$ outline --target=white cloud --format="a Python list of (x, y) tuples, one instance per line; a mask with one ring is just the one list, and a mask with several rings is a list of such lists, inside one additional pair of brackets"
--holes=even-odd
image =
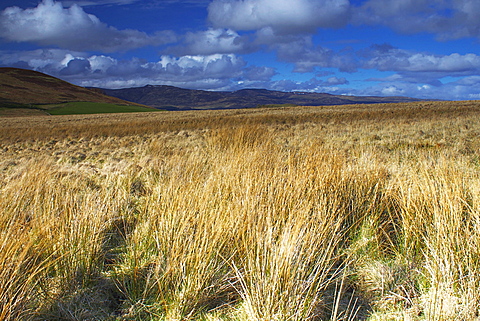
[(422, 76), (429, 75), (433, 77), (460, 76), (476, 75), (480, 74), (480, 56), (472, 53), (462, 55), (457, 53), (446, 55), (436, 55), (428, 53), (424, 53), (412, 52), (400, 49), (385, 44), (383, 45), (374, 45), (368, 49), (358, 53), (364, 59), (362, 67), (368, 69), (375, 69), (383, 71), (396, 71), (411, 76), (415, 75)]
[(50, 46), (56, 46), (72, 50), (96, 50), (106, 52), (112, 52), (118, 50), (127, 50), (150, 45), (159, 45), (175, 41), (175, 35), (169, 31), (158, 32), (152, 35), (136, 30), (119, 30), (102, 22), (95, 16), (87, 13), (78, 5), (73, 5), (69, 8), (63, 8), (62, 3), (51, 0), (43, 0), (36, 8), (22, 9), (18, 7), (8, 7), (0, 13), (0, 37), (8, 41), (17, 42), (28, 42)]
[(244, 71), (244, 77), (249, 80), (254, 81), (270, 81), (271, 79), (276, 73), (275, 69), (268, 67), (249, 66), (251, 67), (247, 67)]
[(249, 39), (245, 36), (241, 36), (236, 32), (230, 29), (215, 29), (211, 28), (205, 31), (195, 32), (190, 32), (185, 35), (183, 45), (174, 47), (168, 49), (168, 53), (174, 53), (178, 55), (208, 55), (217, 54), (244, 53), (249, 51), (253, 48), (249, 43)]
[(229, 87), (232, 83), (232, 79), (240, 77), (242, 75), (245, 62), (240, 58), (234, 55), (223, 55), (217, 54), (206, 56), (184, 56), (180, 57), (166, 56), (162, 56), (160, 60), (156, 62), (146, 62), (137, 60), (121, 61), (111, 61), (112, 64), (105, 64), (103, 70), (97, 69), (97, 75), (102, 77), (80, 77), (74, 81), (83, 86), (91, 86), (109, 88), (134, 87), (149, 85), (171, 85), (185, 88), (202, 89), (213, 89), (218, 90)]
[(473, 54), (468, 54), (462, 55), (455, 53), (450, 55), (442, 56), (427, 54), (415, 54), (408, 58), (409, 65), (408, 71), (433, 71), (454, 73), (469, 72), (480, 72), (480, 56)]
[(298, 72), (302, 73), (307, 72), (313, 72), (317, 68), (335, 68), (345, 72), (354, 72), (358, 68), (358, 64), (356, 60), (355, 53), (350, 50), (344, 50), (340, 52), (336, 52), (328, 48), (314, 45), (309, 37), (303, 37), (289, 43), (283, 43), (271, 46), (273, 48), (277, 51), (278, 60), (294, 64), (294, 72)]
[(162, 56), (160, 61), (156, 63), (150, 63), (149, 67), (166, 77), (174, 77), (179, 80), (181, 79), (188, 80), (206, 78), (229, 78), (239, 76), (242, 69), (245, 65), (244, 60), (232, 54), (227, 55), (215, 54), (216, 55), (202, 56), (191, 56), (191, 55), (179, 57), (166, 56)]
[(77, 6), (90, 6), (109, 5), (126, 5), (134, 3), (140, 1), (138, 0), (71, 0), (62, 1), (65, 6), (79, 5)]
[(214, 0), (210, 5), (208, 9), (209, 13), (209, 19), (213, 25), (219, 28), (231, 28), (235, 30), (259, 30), (265, 28), (271, 28), (278, 34), (312, 33), (318, 28), (324, 28), (339, 27), (345, 25), (348, 18), (349, 0), (298, 0), (294, 1), (288, 0)]
[(52, 68), (56, 70), (66, 67), (66, 64), (71, 60), (75, 58), (88, 58), (87, 54), (82, 52), (70, 51), (59, 49), (37, 49), (39, 50), (25, 51), (17, 51), (13, 52), (5, 51), (0, 51), (0, 63), (4, 65), (14, 65), (19, 62), (23, 62), (28, 64), (29, 68), (37, 70), (45, 70), (49, 68)]
[(267, 88), (273, 90), (292, 92), (292, 91), (307, 92), (324, 92), (335, 93), (341, 90), (339, 85), (344, 85), (349, 83), (345, 78), (341, 77), (331, 77), (325, 81), (325, 80), (314, 78), (304, 81), (295, 81), (287, 79), (280, 80), (274, 81), (270, 81), (267, 83), (263, 83), (261, 88)]
[(101, 55), (99, 56), (95, 55), (88, 58), (88, 60), (89, 60), (92, 72), (103, 72), (116, 65), (118, 62), (117, 60), (107, 56)]
[(70, 60), (69, 60), (65, 68), (64, 68), (59, 71), (59, 75), (64, 76), (68, 76), (72, 75), (79, 76), (77, 75), (87, 74), (90, 72), (91, 68), (90, 62), (86, 59), (81, 59), (75, 58)]
[(369, 87), (359, 89), (349, 88), (342, 91), (344, 92), (353, 95), (387, 96), (396, 95), (426, 99), (462, 100), (471, 99), (475, 99), (476, 94), (480, 93), (480, 81), (475, 82), (473, 79), (467, 84), (460, 80), (434, 86), (417, 82), (406, 82), (393, 80), (388, 82), (375, 84)]
[(358, 25), (366, 24), (369, 25), (382, 25), (387, 26), (399, 32), (410, 34), (422, 32), (428, 32), (436, 35), (438, 39), (443, 41), (468, 37), (475, 37), (480, 38), (480, 2), (477, 0), (455, 0), (451, 1), (439, 0), (397, 0), (393, 1), (377, 0), (369, 0), (353, 10), (353, 22)]
[(352, 23), (356, 25), (377, 25), (389, 27), (398, 32), (409, 34), (421, 33), (425, 32), (435, 34), (439, 40), (444, 41), (469, 37), (480, 38), (480, 1), (476, 0), (373, 0), (360, 1), (358, 5), (350, 4), (350, 0), (213, 0), (208, 9), (209, 13), (208, 17), (210, 22), (217, 28), (230, 28), (234, 30), (253, 30), (258, 31), (268, 27), (277, 35), (314, 33), (319, 28), (337, 28)]
[(56, 49), (19, 52), (8, 52), (0, 51), (0, 65), (18, 66), (35, 70), (59, 77), (75, 84), (83, 86), (93, 86), (113, 88), (117, 87), (143, 86), (149, 84), (168, 84), (186, 88), (219, 89), (226, 88), (239, 79), (267, 80), (276, 73), (273, 69), (253, 66), (246, 68), (246, 62), (240, 57), (233, 54), (195, 55), (187, 55), (179, 57), (164, 55), (157, 61), (148, 61), (136, 58), (125, 60), (120, 60), (104, 55), (89, 55), (85, 53)]
[(404, 90), (393, 85), (391, 85), (383, 88), (381, 92), (382, 92), (382, 95), (389, 96), (396, 96), (404, 94), (405, 92)]
[(480, 76), (472, 76), (468, 77), (462, 78), (456, 81), (457, 84), (468, 86), (480, 86)]
[(346, 78), (342, 77), (331, 77), (327, 79), (326, 84), (328, 84), (330, 86), (335, 86), (340, 85), (349, 84), (348, 80)]
[(472, 93), (474, 94), (469, 94), (469, 98), (471, 99), (480, 100), (480, 93)]

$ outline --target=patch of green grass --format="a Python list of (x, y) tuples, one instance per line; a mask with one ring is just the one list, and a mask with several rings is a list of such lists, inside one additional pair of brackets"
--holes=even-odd
[(68, 103), (50, 105), (46, 105), (40, 106), (44, 109), (51, 115), (61, 115), (84, 114), (111, 113), (117, 113), (140, 112), (146, 112), (159, 111), (157, 109), (135, 106), (130, 106), (113, 104), (107, 103), (85, 102), (72, 102)]

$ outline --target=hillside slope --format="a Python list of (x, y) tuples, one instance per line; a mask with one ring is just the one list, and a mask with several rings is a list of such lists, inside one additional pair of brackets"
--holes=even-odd
[(99, 89), (105, 94), (122, 99), (158, 108), (174, 110), (183, 109), (218, 109), (241, 108), (250, 108), (265, 105), (282, 105), (286, 104), (291, 105), (316, 106), (373, 103), (395, 103), (420, 101), (420, 99), (405, 97), (385, 97), (363, 96), (352, 96), (334, 95), (323, 93), (299, 92), (288, 92), (274, 91), (263, 89), (245, 89), (232, 92), (218, 92), (184, 89), (171, 86), (165, 86), (163, 85), (157, 86), (148, 85), (143, 87), (118, 89)]
[(99, 90), (83, 88), (51, 76), (36, 71), (14, 68), (0, 68), (0, 107), (28, 107), (33, 105), (50, 104), (55, 104), (69, 102), (79, 102), (77, 101), (90, 102), (107, 103), (127, 105), (140, 105), (133, 102), (129, 102), (113, 97), (105, 95)]

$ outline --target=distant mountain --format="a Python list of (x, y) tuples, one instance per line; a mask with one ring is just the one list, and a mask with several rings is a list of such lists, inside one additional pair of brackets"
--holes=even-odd
[(65, 81), (36, 71), (14, 68), (0, 68), (0, 107), (29, 107), (44, 104), (54, 104), (70, 102), (93, 102), (126, 105), (139, 105), (170, 110), (205, 109), (222, 109), (249, 108), (270, 105), (297, 105), (312, 106), (375, 103), (393, 103), (419, 101), (419, 99), (404, 97), (381, 97), (345, 96), (322, 93), (300, 92), (285, 92), (260, 89), (247, 89), (231, 92), (221, 92), (185, 89), (169, 86), (156, 86), (148, 85), (143, 87), (119, 89), (86, 88), (73, 85)]
[(0, 68), (0, 107), (29, 107), (34, 105), (47, 104), (53, 104), (71, 102), (85, 102), (108, 103), (124, 105), (140, 105), (136, 103), (127, 101), (103, 94), (101, 90), (79, 87), (59, 79), (36, 71), (14, 68)]
[(372, 103), (392, 103), (420, 101), (419, 99), (404, 97), (348, 96), (306, 92), (288, 92), (274, 91), (262, 89), (247, 89), (231, 92), (220, 92), (197, 90), (184, 89), (165, 85), (156, 86), (148, 85), (143, 87), (119, 89), (100, 89), (104, 94), (121, 99), (146, 105), (157, 108), (170, 110), (201, 109), (219, 109), (250, 108), (265, 105), (292, 105), (315, 106)]

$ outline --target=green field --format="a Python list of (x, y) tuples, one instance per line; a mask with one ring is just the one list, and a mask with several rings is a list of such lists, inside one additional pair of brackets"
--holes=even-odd
[(135, 106), (131, 106), (121, 105), (106, 103), (84, 102), (71, 102), (69, 103), (58, 104), (50, 105), (43, 105), (38, 107), (47, 111), (50, 115), (63, 115), (86, 114), (109, 113), (117, 113), (140, 112), (147, 112), (158, 111), (158, 110), (150, 108)]

